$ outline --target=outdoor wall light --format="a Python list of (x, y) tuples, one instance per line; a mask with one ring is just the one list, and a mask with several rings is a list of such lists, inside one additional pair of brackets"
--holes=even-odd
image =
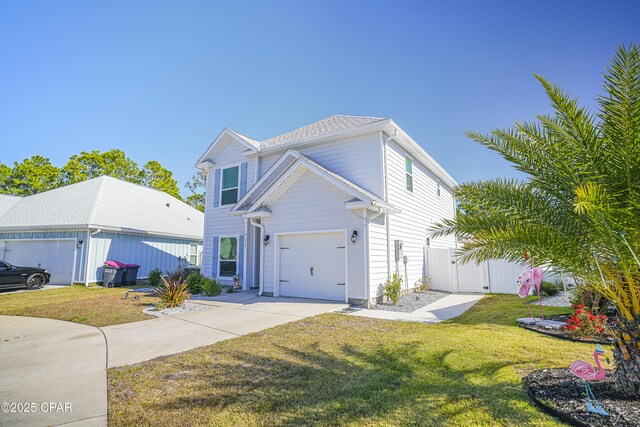
[(270, 235), (265, 235), (264, 240), (263, 238), (263, 242), (265, 246), (269, 244), (270, 239)]
[(84, 242), (82, 241), (84, 240), (79, 240), (77, 243), (76, 247), (79, 249), (82, 248)]
[(358, 234), (357, 230), (354, 229), (351, 236), (351, 241), (354, 245), (356, 243)]

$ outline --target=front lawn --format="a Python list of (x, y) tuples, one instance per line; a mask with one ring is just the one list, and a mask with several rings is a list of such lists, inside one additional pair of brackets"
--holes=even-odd
[[(547, 367), (567, 366), (575, 359), (589, 357), (594, 346), (569, 342), (539, 335), (516, 326), (514, 318), (528, 313), (519, 297), (489, 295), (461, 317), (436, 325), (377, 320), (338, 314), (321, 315), (173, 356), (109, 371), (109, 424), (116, 426), (143, 425), (204, 425), (227, 426), (262, 425), (431, 425), (435, 426), (520, 425), (552, 426), (560, 424), (531, 406), (520, 379), (530, 370)], [(568, 312), (567, 308), (545, 308), (548, 314)]]
[[(0, 294), (0, 315), (8, 315), (40, 317), (70, 321), (95, 326), (104, 326), (153, 319), (153, 317), (141, 313), (144, 307), (159, 300), (141, 293), (129, 293), (130, 300), (125, 299), (125, 295), (131, 288), (95, 288), (75, 285), (63, 288), (49, 290), (31, 291), (9, 294)], [(132, 299), (134, 295), (139, 296), (139, 300)]]

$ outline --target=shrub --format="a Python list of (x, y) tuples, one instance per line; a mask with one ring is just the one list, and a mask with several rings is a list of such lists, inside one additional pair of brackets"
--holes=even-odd
[(552, 296), (557, 294), (561, 291), (558, 285), (555, 284), (550, 282), (545, 282), (543, 281), (540, 288), (541, 296)]
[(161, 285), (162, 283), (162, 274), (161, 270), (156, 268), (156, 269), (151, 270), (148, 274), (148, 282), (150, 286), (157, 287)]
[(595, 315), (592, 313), (582, 305), (573, 306), (575, 311), (572, 317), (567, 321), (567, 325), (562, 328), (567, 330), (572, 337), (579, 338), (599, 338), (607, 335), (605, 331), (607, 317), (603, 315)]
[(403, 279), (401, 275), (394, 273), (392, 277), (386, 281), (383, 287), (384, 295), (393, 302), (394, 305), (396, 305), (400, 299), (402, 288), (403, 283)]
[(598, 292), (588, 285), (578, 285), (575, 289), (571, 301), (572, 306), (577, 306), (581, 305), (591, 312), (596, 314), (605, 313), (615, 315), (615, 309), (609, 309), (610, 302)]
[(207, 296), (219, 296), (222, 292), (222, 287), (217, 280), (204, 277), (202, 279), (200, 286), (203, 294)]
[(234, 293), (236, 292), (236, 288), (232, 285), (232, 286), (227, 287), (227, 293)]
[(202, 285), (205, 278), (204, 276), (197, 272), (192, 272), (186, 279), (187, 289), (189, 293), (193, 295), (202, 293)]
[(423, 275), (422, 278), (415, 283), (415, 289), (419, 291), (425, 292), (429, 291), (432, 280), (429, 276)]
[(159, 308), (173, 308), (182, 305), (186, 299), (190, 296), (186, 290), (187, 284), (182, 281), (178, 281), (175, 276), (170, 276), (166, 278), (168, 279), (162, 278), (163, 283), (154, 290), (151, 294), (160, 298)]

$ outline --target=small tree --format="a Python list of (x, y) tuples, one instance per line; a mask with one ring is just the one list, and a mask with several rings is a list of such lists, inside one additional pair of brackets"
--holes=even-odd
[(455, 234), (466, 238), (461, 253), (463, 261), (496, 259), (521, 260), (523, 252), (528, 252), (538, 264), (550, 264), (588, 283), (615, 305), (619, 315), (613, 329), (615, 340), (616, 382), (621, 391), (629, 396), (640, 397), (640, 160), (640, 48), (636, 44), (619, 48), (604, 77), (605, 95), (598, 99), (599, 109), (594, 115), (556, 86), (537, 76), (548, 96), (555, 111), (554, 116), (542, 115), (534, 123), (517, 123), (510, 129), (493, 131), (490, 135), (468, 133), (470, 137), (500, 154), (528, 177), (525, 181), (501, 179), (463, 184), (455, 193), (465, 207), (454, 220), (446, 220), (436, 226), (434, 236)]
[(403, 283), (403, 277), (395, 272), (391, 278), (387, 279), (387, 280), (383, 287), (384, 295), (393, 302), (394, 305), (396, 305), (400, 299)]

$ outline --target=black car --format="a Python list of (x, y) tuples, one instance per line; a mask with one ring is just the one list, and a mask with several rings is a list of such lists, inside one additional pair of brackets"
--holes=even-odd
[(19, 288), (38, 289), (49, 283), (50, 275), (46, 270), (40, 268), (30, 267), (18, 267), (4, 261), (0, 261), (0, 289)]

